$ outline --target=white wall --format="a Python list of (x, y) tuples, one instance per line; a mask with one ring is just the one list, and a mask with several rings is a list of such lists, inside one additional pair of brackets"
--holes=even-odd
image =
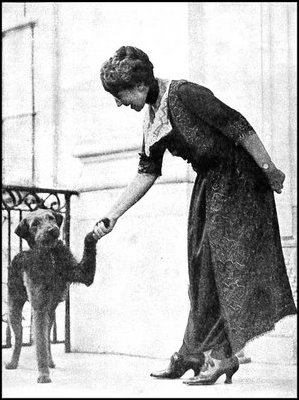
[[(35, 179), (32, 180), (31, 165), (32, 155), (31, 122), (30, 118), (17, 120), (11, 130), (7, 130), (4, 123), (3, 138), (9, 145), (4, 147), (4, 165), (8, 163), (9, 167), (3, 177), (3, 183), (10, 184), (50, 187), (57, 183), (55, 174), (56, 156), (56, 90), (56, 69), (55, 46), (53, 3), (27, 3), (24, 9), (24, 3), (3, 3), (2, 8), (2, 31), (30, 23), (35, 23), (34, 36), (34, 76), (35, 110), (36, 114), (35, 125)], [(3, 66), (6, 67), (2, 73), (4, 86), (3, 94), (3, 117), (20, 113), (31, 112), (31, 91), (32, 87), (31, 78), (31, 63), (32, 59), (31, 48), (31, 28), (8, 33), (3, 40)], [(21, 49), (17, 50), (18, 46), (28, 47), (28, 58), (21, 59)], [(6, 107), (8, 95), (13, 93), (11, 101), (11, 107)], [(23, 36), (23, 41), (20, 41), (20, 36)], [(24, 98), (28, 104), (24, 104)]]

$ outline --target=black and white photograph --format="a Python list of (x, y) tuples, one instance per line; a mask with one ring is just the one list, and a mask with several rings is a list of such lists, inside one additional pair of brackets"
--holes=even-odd
[(297, 2), (2, 2), (2, 398), (297, 398)]

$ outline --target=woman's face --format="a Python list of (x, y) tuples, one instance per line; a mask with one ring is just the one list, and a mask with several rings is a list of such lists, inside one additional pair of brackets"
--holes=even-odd
[(141, 111), (145, 104), (149, 88), (143, 84), (141, 84), (131, 89), (128, 89), (122, 90), (114, 97), (117, 105), (119, 107), (123, 105), (125, 106), (129, 106), (134, 110), (138, 112)]

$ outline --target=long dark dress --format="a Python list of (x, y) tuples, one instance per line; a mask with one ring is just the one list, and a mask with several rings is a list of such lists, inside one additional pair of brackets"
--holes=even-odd
[(285, 316), (295, 314), (296, 310), (286, 270), (282, 249), (274, 196), (266, 177), (254, 160), (239, 143), (243, 138), (255, 132), (246, 119), (239, 113), (218, 100), (209, 89), (186, 81), (172, 81), (169, 89), (168, 100), (168, 111), (173, 130), (151, 147), (149, 157), (143, 150), (140, 154), (139, 173), (148, 173), (160, 175), (164, 150), (168, 149), (173, 155), (179, 156), (191, 163), (197, 175), (192, 194), (188, 224), (188, 253), (190, 312), (181, 352), (195, 354), (214, 348), (216, 358), (228, 357), (242, 349), (247, 341), (274, 328), (274, 324)]

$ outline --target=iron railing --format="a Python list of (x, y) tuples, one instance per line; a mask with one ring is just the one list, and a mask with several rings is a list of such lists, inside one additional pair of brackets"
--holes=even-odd
[[(24, 242), (22, 239), (13, 234), (13, 230), (22, 219), (26, 213), (33, 211), (39, 208), (47, 208), (64, 214), (64, 221), (62, 229), (62, 237), (66, 245), (70, 247), (70, 224), (71, 220), (70, 205), (71, 196), (80, 194), (75, 191), (51, 189), (32, 187), (7, 185), (3, 185), (2, 188), (2, 280), (2, 293), (4, 293), (7, 283), (7, 268), (15, 254), (23, 250)], [(53, 327), (51, 339), (53, 343), (65, 343), (65, 352), (70, 352), (70, 300), (68, 291), (65, 304), (64, 340), (57, 340), (57, 323), (56, 319)], [(11, 346), (11, 335), (10, 328), (7, 322), (7, 316), (5, 312), (2, 315), (2, 324), (4, 324), (4, 340), (2, 339), (2, 347), (6, 348)], [(31, 320), (29, 326), (30, 330), (29, 341), (23, 345), (32, 345), (32, 337)], [(5, 305), (6, 299), (2, 296), (2, 301)], [(2, 302), (2, 310), (4, 309)]]

